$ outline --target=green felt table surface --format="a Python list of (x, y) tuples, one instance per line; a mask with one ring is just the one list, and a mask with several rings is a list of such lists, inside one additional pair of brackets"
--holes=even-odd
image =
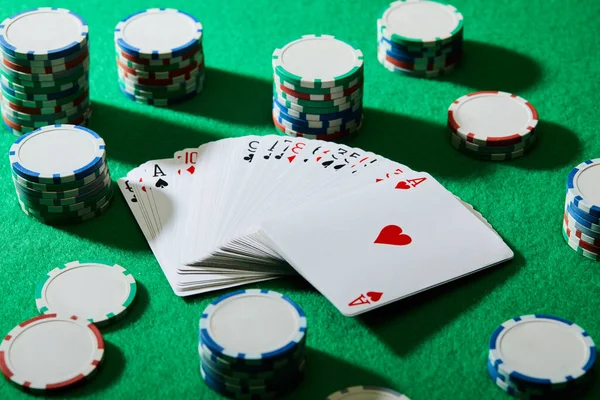
[[(66, 7), (83, 16), (89, 23), (91, 47), (91, 94), (94, 114), (90, 126), (105, 139), (114, 181), (147, 160), (170, 157), (174, 151), (224, 137), (275, 133), (271, 119), (271, 55), (274, 49), (306, 33), (332, 34), (357, 45), (365, 55), (364, 125), (361, 134), (349, 143), (433, 174), (443, 185), (482, 212), (516, 253), (513, 261), (356, 318), (346, 318), (306, 282), (298, 278), (258, 285), (290, 295), (308, 314), (308, 370), (303, 384), (289, 399), (323, 399), (333, 391), (352, 385), (382, 385), (401, 391), (413, 399), (502, 399), (508, 397), (488, 379), (486, 364), (489, 337), (497, 325), (514, 316), (536, 313), (554, 314), (576, 322), (600, 342), (600, 265), (575, 253), (563, 241), (561, 230), (566, 175), (579, 162), (600, 156), (599, 66), (600, 62), (600, 3), (596, 0), (454, 0), (465, 19), (465, 52), (463, 65), (447, 78), (426, 80), (395, 75), (383, 68), (376, 59), (376, 20), (387, 6), (384, 0), (202, 1), (171, 1), (167, 2), (72, 0), (41, 2), (0, 0), (2, 18), (38, 6)], [(43, 225), (21, 213), (14, 194), (7, 157), (0, 165), (0, 249), (0, 331), (3, 335), (20, 322), (37, 314), (33, 295), (37, 282), (52, 268), (77, 259), (101, 259), (120, 264), (133, 273), (139, 283), (139, 294), (128, 316), (115, 325), (102, 329), (106, 342), (106, 361), (95, 379), (63, 396), (89, 399), (180, 398), (215, 400), (221, 398), (202, 384), (198, 369), (197, 338), (198, 320), (203, 309), (218, 293), (183, 299), (175, 297), (120, 194), (106, 215), (81, 225), (58, 228)], [(113, 30), (117, 22), (132, 13), (153, 6), (180, 8), (198, 17), (203, 23), (207, 71), (204, 91), (193, 101), (167, 110), (135, 104), (120, 95), (114, 58)], [(482, 162), (464, 156), (450, 147), (445, 111), (454, 99), (475, 90), (500, 90), (516, 93), (532, 102), (540, 113), (539, 141), (526, 157), (510, 162)], [(7, 382), (0, 381), (0, 399), (22, 399), (28, 396)], [(6, 156), (15, 136), (0, 131), (0, 148)], [(600, 398), (600, 376), (596, 378), (586, 398)]]

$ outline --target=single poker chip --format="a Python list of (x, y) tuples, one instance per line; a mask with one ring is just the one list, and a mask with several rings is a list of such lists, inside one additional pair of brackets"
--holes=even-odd
[(356, 74), (355, 78), (341, 85), (333, 87), (325, 88), (308, 88), (297, 85), (290, 82), (281, 77), (276, 74), (273, 74), (273, 79), (275, 84), (284, 87), (293, 91), (307, 94), (316, 95), (324, 95), (333, 94), (345, 91), (358, 85), (363, 83), (364, 79), (364, 75), (361, 73), (357, 75)]
[(289, 122), (289, 123), (293, 125), (300, 126), (308, 128), (325, 128), (338, 127), (343, 125), (353, 120), (361, 119), (362, 114), (362, 108), (359, 108), (355, 113), (349, 114), (347, 116), (331, 120), (320, 121), (316, 121), (297, 118), (292, 116), (284, 111), (280, 108), (273, 104), (273, 112), (277, 117)]
[(80, 92), (81, 89), (77, 86), (72, 87), (63, 91), (56, 91), (51, 93), (43, 94), (24, 93), (10, 88), (2, 83), (0, 83), (3, 93), (7, 93), (16, 98), (24, 100), (35, 101), (45, 101), (54, 100), (69, 96), (76, 93)]
[(39, 129), (18, 139), (12, 146), (9, 152), (9, 157), (13, 171), (22, 177), (33, 182), (52, 184), (75, 181), (86, 177), (96, 171), (104, 161), (106, 156), (104, 140), (97, 134), (91, 130), (80, 126), (68, 125), (51, 125)]
[(571, 218), (589, 230), (598, 234), (600, 234), (600, 225), (591, 222), (582, 217), (575, 207), (572, 202), (567, 204), (567, 210)]
[(441, 69), (444, 69), (459, 63), (462, 55), (461, 53), (456, 53), (440, 57), (433, 60), (420, 61), (414, 60), (401, 59), (389, 52), (378, 50), (385, 58), (386, 61), (396, 67), (405, 71), (409, 71), (412, 73), (421, 73), (434, 72)]
[(342, 131), (355, 129), (361, 123), (362, 119), (362, 115), (358, 115), (355, 120), (351, 120), (341, 125), (324, 128), (311, 128), (301, 125), (297, 125), (290, 122), (284, 118), (280, 116), (276, 109), (272, 114), (273, 119), (276, 120), (278, 124), (288, 129), (306, 134), (317, 135), (330, 134)]
[(324, 88), (340, 86), (356, 78), (356, 75), (361, 73), (363, 68), (363, 55), (361, 51), (342, 41), (328, 35), (306, 35), (301, 38), (275, 50), (272, 57), (272, 63), (275, 74), (296, 85), (309, 88)]
[(52, 67), (70, 63), (74, 60), (79, 58), (85, 53), (89, 53), (89, 46), (83, 46), (77, 51), (66, 56), (52, 59), (40, 60), (25, 59), (19, 58), (14, 57), (4, 52), (2, 54), (2, 58), (9, 61), (14, 64), (17, 64), (21, 66), (38, 68), (43, 67)]
[(355, 101), (362, 100), (363, 94), (362, 90), (358, 90), (349, 95), (335, 99), (325, 100), (307, 100), (300, 98), (298, 98), (281, 90), (275, 86), (273, 87), (274, 95), (283, 99), (287, 102), (293, 103), (305, 107), (313, 107), (317, 108), (326, 107), (333, 107)]
[(80, 316), (97, 325), (119, 318), (132, 303), (135, 297), (137, 288), (135, 279), (128, 271), (119, 265), (95, 261), (73, 261), (50, 271), (38, 285), (36, 291), (36, 304), (38, 311), (42, 314), (51, 314), (55, 313)]
[(466, 143), (457, 136), (453, 135), (451, 137), (451, 142), (452, 146), (464, 154), (472, 157), (477, 159), (491, 161), (501, 161), (510, 160), (522, 157), (525, 154), (526, 148), (521, 149), (508, 152), (488, 153), (480, 152), (476, 152), (471, 150), (466, 147)]
[(117, 24), (114, 35), (115, 41), (118, 47), (125, 52), (137, 58), (150, 59), (163, 59), (180, 56), (189, 52), (202, 41), (203, 28), (200, 22), (189, 14), (178, 10), (164, 8), (160, 9), (156, 8), (132, 14)]
[(274, 92), (273, 97), (278, 103), (287, 108), (296, 111), (300, 113), (311, 114), (315, 114), (319, 115), (326, 114), (338, 113), (352, 108), (357, 104), (362, 106), (362, 96), (357, 97), (351, 101), (343, 103), (338, 104), (333, 106), (325, 106), (313, 107), (305, 105), (298, 104), (293, 102), (286, 99)]
[(356, 126), (351, 127), (344, 130), (327, 134), (315, 134), (305, 133), (301, 131), (297, 131), (286, 127), (280, 124), (277, 119), (274, 118), (273, 120), (276, 130), (288, 136), (297, 137), (304, 137), (308, 139), (313, 139), (327, 141), (331, 141), (336, 140), (347, 137), (356, 133), (361, 129), (362, 123), (360, 123)]
[(568, 193), (567, 194), (566, 199), (567, 205), (571, 205), (571, 212), (582, 218), (586, 221), (592, 224), (596, 225), (600, 225), (600, 218), (592, 215), (575, 206), (574, 205), (574, 197)]
[(412, 59), (429, 58), (433, 58), (453, 53), (457, 51), (461, 51), (463, 47), (463, 43), (461, 39), (438, 47), (418, 48), (418, 49), (407, 47), (394, 43), (379, 35), (378, 40), (378, 49), (382, 49), (395, 55)]
[(44, 391), (64, 388), (80, 382), (92, 376), (102, 361), (104, 354), (104, 341), (100, 332), (92, 323), (76, 316), (71, 317), (54, 314), (46, 314), (24, 321), (9, 332), (0, 345), (0, 369), (5, 377), (14, 383), (27, 389)]
[(33, 74), (20, 72), (9, 68), (4, 64), (0, 64), (0, 68), (5, 76), (18, 79), (20, 81), (43, 82), (53, 82), (77, 79), (87, 73), (88, 73), (90, 63), (89, 58), (82, 63), (75, 67), (65, 71), (55, 73), (43, 74)]
[(119, 75), (124, 77), (133, 83), (141, 85), (154, 86), (164, 86), (177, 84), (185, 82), (195, 78), (199, 75), (204, 75), (204, 65), (202, 64), (195, 69), (194, 69), (182, 75), (175, 76), (170, 78), (160, 79), (154, 79), (139, 77), (130, 73), (119, 68)]
[(103, 162), (97, 170), (82, 179), (66, 183), (58, 184), (48, 184), (32, 182), (22, 177), (14, 172), (12, 172), (12, 177), (18, 184), (27, 188), (33, 191), (55, 192), (78, 188), (81, 188), (94, 183), (101, 179), (107, 170), (107, 164)]
[[(249, 289), (230, 293), (218, 298), (205, 309), (199, 323), (200, 337), (202, 342), (213, 352), (227, 359), (247, 361), (276, 358), (282, 356), (291, 351), (305, 338), (307, 327), (307, 321), (304, 311), (288, 297), (274, 291)], [(243, 336), (238, 334), (244, 332)]]
[(451, 131), (451, 139), (463, 145), (466, 150), (476, 153), (480, 154), (507, 153), (529, 148), (533, 145), (537, 137), (536, 135), (532, 135), (525, 140), (516, 144), (502, 147), (491, 147), (479, 145), (464, 140), (457, 135)]
[(84, 19), (69, 10), (58, 8), (38, 8), (17, 14), (4, 20), (0, 26), (0, 46), (5, 53), (15, 58), (34, 60), (48, 60), (65, 57), (77, 51), (88, 44), (88, 26)]
[(87, 107), (74, 114), (59, 118), (54, 119), (47, 121), (41, 121), (21, 119), (13, 114), (6, 112), (2, 112), (3, 117), (6, 123), (12, 126), (14, 123), (14, 128), (18, 129), (18, 126), (23, 127), (31, 128), (36, 129), (44, 127), (50, 125), (63, 124), (67, 124), (78, 125), (74, 122), (79, 121), (84, 119), (89, 110), (89, 107)]
[(298, 99), (317, 101), (329, 101), (338, 99), (346, 97), (351, 95), (356, 92), (363, 87), (361, 79), (357, 84), (350, 88), (344, 91), (340, 91), (335, 93), (323, 94), (315, 94), (305, 93), (291, 89), (283, 85), (275, 83), (275, 89), (279, 92), (292, 96)]
[(569, 237), (573, 238), (577, 238), (578, 240), (586, 242), (597, 247), (600, 247), (600, 238), (591, 236), (578, 229), (575, 225), (564, 220), (563, 221), (563, 229)]
[(587, 332), (577, 325), (561, 318), (544, 315), (527, 315), (508, 320), (497, 328), (491, 336), (489, 347), (489, 358), (498, 372), (513, 381), (539, 385), (550, 385), (561, 384), (583, 377), (594, 365), (596, 358), (596, 347), (592, 339)]
[(116, 58), (118, 65), (123, 65), (124, 67), (145, 73), (153, 73), (168, 72), (180, 70), (194, 64), (194, 63), (198, 64), (203, 62), (204, 57), (202, 52), (197, 52), (195, 56), (184, 60), (178, 63), (174, 63), (155, 65), (149, 65), (136, 63), (125, 58), (117, 54)]
[(58, 92), (62, 92), (71, 88), (76, 87), (80, 88), (80, 89), (89, 85), (88, 82), (89, 76), (87, 75), (82, 76), (79, 80), (71, 82), (66, 84), (55, 86), (48, 86), (36, 87), (24, 86), (12, 80), (7, 79), (5, 76), (0, 75), (0, 81), (2, 85), (7, 87), (15, 91), (28, 94), (48, 94)]
[(123, 71), (130, 75), (140, 78), (155, 80), (161, 80), (166, 79), (175, 78), (179, 76), (186, 75), (198, 70), (199, 66), (203, 65), (203, 60), (194, 61), (185, 66), (181, 68), (168, 71), (148, 72), (129, 67), (123, 63), (119, 60), (116, 60), (119, 70)]
[(526, 100), (518, 96), (505, 92), (490, 91), (486, 92), (476, 92), (461, 97), (452, 103), (448, 110), (448, 125), (455, 133), (465, 140), (479, 145), (490, 146), (505, 146), (521, 142), (524, 138), (529, 136), (538, 124), (538, 114), (534, 106)]
[(47, 66), (27, 66), (12, 62), (6, 58), (2, 57), (2, 63), (8, 68), (22, 73), (33, 74), (54, 74), (68, 71), (79, 66), (83, 64), (88, 57), (89, 54), (87, 50), (76, 58), (66, 63), (62, 64), (58, 64)]
[(378, 60), (388, 71), (403, 75), (424, 78), (436, 78), (444, 75), (455, 70), (456, 64), (430, 71), (416, 71), (408, 69), (401, 68), (393, 64), (388, 61), (386, 55), (379, 51), (378, 54)]
[(563, 230), (563, 237), (568, 246), (572, 248), (574, 251), (583, 256), (594, 261), (600, 261), (600, 256), (597, 252), (591, 251), (586, 248), (581, 246), (575, 241), (570, 240), (569, 238)]
[(55, 217), (43, 216), (38, 215), (35, 211), (28, 209), (23, 203), (19, 202), (22, 210), (25, 214), (37, 220), (38, 221), (48, 225), (67, 225), (81, 223), (95, 218), (105, 213), (111, 205), (113, 197), (111, 197), (100, 207), (93, 210), (89, 209), (84, 212), (77, 213), (76, 215), (59, 216)]
[(334, 112), (327, 114), (312, 114), (300, 112), (287, 107), (278, 101), (277, 97), (273, 97), (273, 105), (286, 114), (296, 118), (301, 119), (308, 121), (330, 121), (340, 119), (348, 118), (352, 115), (362, 110), (362, 103), (358, 103), (350, 108), (345, 109), (341, 111)]
[(463, 16), (453, 5), (426, 0), (402, 0), (391, 3), (382, 16), (380, 32), (383, 37), (395, 43), (415, 43), (423, 46), (434, 45), (450, 40), (463, 29)]
[(199, 53), (202, 54), (203, 52), (202, 44), (200, 42), (200, 45), (195, 47), (188, 52), (180, 56), (161, 59), (155, 59), (139, 58), (135, 57), (116, 46), (117, 54), (120, 58), (125, 59), (129, 61), (139, 65), (154, 66), (167, 66), (171, 64), (177, 64), (194, 57)]
[(567, 179), (567, 192), (573, 199), (573, 205), (594, 217), (600, 217), (600, 183), (600, 159), (593, 159), (581, 163), (570, 172)]
[(410, 400), (407, 396), (390, 389), (381, 387), (371, 386), (353, 386), (333, 393), (326, 398), (326, 400)]

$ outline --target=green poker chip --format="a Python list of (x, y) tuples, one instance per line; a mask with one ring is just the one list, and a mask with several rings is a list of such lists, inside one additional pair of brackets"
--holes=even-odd
[(275, 49), (272, 58), (274, 73), (282, 79), (295, 85), (301, 87), (322, 89), (342, 86), (354, 80), (358, 75), (362, 74), (363, 66), (363, 53), (347, 43), (328, 35), (305, 35), (299, 39), (291, 42), (281, 48)]
[(53, 107), (66, 105), (72, 103), (76, 101), (81, 97), (89, 93), (89, 88), (83, 88), (78, 91), (68, 96), (59, 99), (44, 101), (38, 101), (26, 100), (13, 96), (9, 93), (6, 90), (2, 89), (2, 94), (3, 98), (14, 104), (24, 107), (33, 108), (49, 108)]
[(110, 183), (105, 186), (99, 186), (100, 190), (96, 193), (92, 192), (83, 198), (76, 199), (76, 203), (64, 205), (54, 205), (35, 203), (35, 200), (39, 200), (44, 203), (47, 199), (32, 199), (22, 195), (21, 195), (17, 189), (17, 195), (20, 201), (24, 203), (27, 207), (43, 216), (68, 215), (71, 213), (76, 213), (81, 210), (90, 208), (94, 209), (99, 205), (101, 206), (108, 197), (112, 196), (112, 186)]
[(309, 100), (297, 98), (281, 90), (274, 85), (273, 92), (274, 90), (274, 96), (281, 98), (286, 101), (292, 103), (305, 107), (313, 108), (328, 107), (333, 107), (352, 102), (362, 98), (363, 93), (361, 89), (360, 89), (349, 95), (332, 100)]
[(199, 64), (203, 61), (203, 53), (199, 52), (194, 55), (193, 57), (182, 61), (178, 63), (167, 64), (163, 65), (153, 65), (139, 64), (127, 59), (123, 57), (117, 52), (117, 58), (118, 62), (129, 68), (144, 72), (149, 72), (153, 73), (158, 72), (163, 72), (174, 71), (180, 69), (185, 68), (194, 63)]
[(96, 260), (82, 260), (71, 262), (58, 267), (49, 272), (38, 284), (36, 290), (36, 306), (40, 314), (55, 314), (76, 315), (88, 320), (98, 326), (104, 326), (119, 319), (123, 316), (134, 301), (137, 291), (137, 284), (131, 273), (120, 265)]
[(358, 97), (352, 101), (341, 104), (335, 106), (323, 107), (312, 107), (304, 106), (288, 101), (275, 93), (274, 92), (274, 96), (276, 100), (280, 105), (300, 113), (318, 115), (330, 114), (337, 113), (351, 109), (356, 105), (362, 102), (362, 97)]

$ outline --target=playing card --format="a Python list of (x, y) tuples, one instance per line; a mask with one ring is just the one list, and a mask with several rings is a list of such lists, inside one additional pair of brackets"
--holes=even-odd
[[(510, 259), (514, 254), (504, 242), (430, 175), (415, 172), (387, 182), (367, 186), (362, 190), (315, 207), (309, 205), (294, 209), (292, 213), (263, 223), (260, 233), (293, 267), (345, 315), (354, 316)], [(303, 223), (289, 224), (292, 219)]]

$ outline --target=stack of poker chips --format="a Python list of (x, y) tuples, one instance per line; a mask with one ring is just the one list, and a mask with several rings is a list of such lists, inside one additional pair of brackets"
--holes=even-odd
[(364, 73), (362, 52), (354, 47), (332, 36), (324, 35), (306, 35), (301, 38), (275, 50), (272, 57), (274, 83), (272, 117), (277, 130), (285, 135), (324, 140), (336, 140), (358, 132), (362, 122), (363, 77)]
[(149, 9), (130, 16), (119, 22), (115, 30), (116, 60), (117, 64), (120, 90), (128, 98), (139, 103), (160, 106), (167, 106), (183, 102), (192, 98), (202, 91), (204, 83), (205, 69), (202, 41), (202, 24), (189, 14), (173, 9)]
[(592, 260), (600, 261), (600, 159), (594, 159), (583, 162), (570, 172), (567, 179), (565, 210), (563, 217), (563, 236), (568, 245), (578, 253)]
[(241, 290), (222, 296), (209, 305), (203, 313), (200, 323), (199, 343), (200, 371), (206, 385), (220, 394), (232, 398), (273, 399), (284, 396), (296, 388), (302, 378), (305, 366), (306, 328), (306, 317), (302, 309), (289, 298), (276, 292), (265, 290)]
[(448, 109), (447, 123), (450, 130), (451, 144), (461, 152), (478, 159), (495, 161), (515, 159), (521, 157), (532, 147), (536, 139), (536, 128), (539, 119), (537, 111), (531, 103), (520, 97), (510, 93), (495, 91), (488, 91), (484, 92), (475, 92), (461, 97), (453, 102)]
[(452, 70), (461, 62), (463, 39), (463, 16), (456, 8), (448, 4), (427, 0), (401, 0), (392, 3), (377, 22), (378, 44), (378, 60), (387, 69), (394, 72), (421, 77), (435, 77)]
[(95, 132), (80, 126), (59, 124), (47, 126), (21, 136), (10, 148), (9, 157), (12, 170), (12, 177), (20, 206), (25, 213), (44, 223), (53, 225), (77, 223), (91, 219), (101, 214), (109, 207), (113, 195), (110, 175), (106, 160), (105, 143)]
[(596, 348), (594, 342), (587, 332), (574, 323), (558, 317), (537, 314), (522, 316), (506, 321), (495, 330), (490, 339), (487, 369), (492, 381), (501, 389), (516, 398), (529, 399), (565, 399), (574, 398), (584, 392), (585, 388), (591, 377), (591, 372), (596, 360)]
[(8, 130), (18, 135), (32, 131), (40, 127), (59, 123), (81, 125), (85, 125), (91, 116), (89, 93), (89, 55), (88, 26), (82, 18), (68, 10), (57, 8), (39, 8), (15, 15), (3, 21), (0, 28), (2, 115), (4, 123)]

